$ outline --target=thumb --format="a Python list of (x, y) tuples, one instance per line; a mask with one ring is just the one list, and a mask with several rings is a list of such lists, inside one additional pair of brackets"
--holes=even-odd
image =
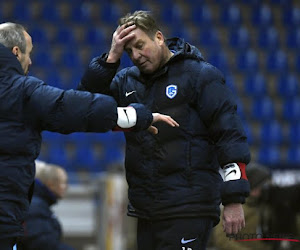
[(155, 126), (151, 126), (147, 129), (150, 133), (154, 134), (158, 134), (158, 130)]

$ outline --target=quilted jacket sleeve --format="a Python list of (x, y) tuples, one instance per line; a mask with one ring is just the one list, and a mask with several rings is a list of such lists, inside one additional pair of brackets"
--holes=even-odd
[[(223, 76), (219, 70), (209, 64), (205, 64), (200, 73), (200, 77), (201, 81), (198, 87), (198, 101), (197, 108), (201, 118), (204, 122), (208, 129), (210, 138), (215, 145), (218, 160), (221, 167), (229, 163), (239, 162), (248, 164), (250, 160), (250, 153), (246, 135), (243, 128), (242, 123), (237, 113), (237, 108), (236, 99), (230, 89), (225, 84)], [(247, 180), (243, 179), (224, 182), (221, 192), (222, 200), (223, 204), (234, 203), (244, 203), (246, 198), (249, 194), (249, 184)]]
[(28, 81), (26, 95), (27, 110), (30, 112), (32, 117), (37, 118), (39, 125), (42, 130), (46, 130), (63, 133), (82, 132), (105, 132), (110, 130), (116, 126), (117, 116), (117, 103), (112, 97), (100, 94), (93, 94), (88, 92), (72, 90), (63, 90), (49, 86), (35, 78), (31, 79), (29, 77)]

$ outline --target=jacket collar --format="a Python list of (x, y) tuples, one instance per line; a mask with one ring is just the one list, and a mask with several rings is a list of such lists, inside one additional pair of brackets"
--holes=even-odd
[(0, 72), (3, 72), (8, 73), (6, 72), (17, 73), (23, 75), (24, 75), (24, 72), (19, 61), (17, 59), (15, 55), (7, 48), (4, 45), (0, 44)]

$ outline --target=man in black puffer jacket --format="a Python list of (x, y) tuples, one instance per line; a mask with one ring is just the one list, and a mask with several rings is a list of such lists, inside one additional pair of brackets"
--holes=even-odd
[[(151, 15), (145, 11), (137, 11), (120, 19), (118, 28), (114, 31), (110, 52), (93, 59), (81, 82), (80, 88), (92, 92), (111, 94), (120, 105), (127, 105), (132, 102), (142, 103), (154, 112), (162, 112), (172, 116), (181, 126), (170, 128), (162, 124), (158, 127), (162, 133), (155, 135), (144, 132), (125, 133), (126, 141), (126, 157), (125, 161), (126, 175), (129, 187), (129, 202), (128, 215), (138, 217), (137, 237), (139, 250), (205, 249), (211, 228), (219, 222), (219, 206), (222, 201), (224, 207), (224, 230), (227, 234), (238, 233), (245, 225), (242, 205), (249, 193), (249, 185), (245, 172), (246, 165), (250, 160), (250, 154), (245, 133), (237, 113), (236, 99), (226, 84), (222, 73), (204, 60), (197, 48), (178, 38), (166, 40)], [(135, 66), (123, 69), (116, 74), (121, 56), (125, 50)], [(219, 172), (220, 166), (224, 174), (224, 182)]]
[(0, 27), (0, 158), (0, 250), (11, 249), (18, 237), (22, 236), (23, 232), (22, 223), (29, 204), (35, 172), (34, 161), (40, 153), (41, 141), (41, 131), (46, 130), (67, 134), (74, 132), (105, 132), (115, 128), (138, 130), (144, 130), (148, 128), (155, 134), (157, 129), (149, 125), (153, 122), (164, 121), (175, 127), (176, 123), (168, 116), (157, 114), (153, 115), (141, 104), (132, 104), (128, 107), (120, 108), (112, 97), (99, 94), (92, 94), (87, 92), (70, 90), (66, 91), (48, 86), (41, 80), (34, 77), (26, 76), (31, 63), (30, 54), (33, 46), (30, 36), (21, 25), (10, 23), (2, 23)]
[(62, 242), (62, 229), (59, 221), (51, 209), (52, 205), (56, 204), (58, 200), (64, 198), (68, 183), (68, 177), (66, 171), (59, 166), (39, 161), (36, 161), (36, 171), (34, 191), (28, 214), (25, 219), (24, 228), (25, 231), (21, 246), (21, 250), (73, 250), (73, 247), (67, 245)]

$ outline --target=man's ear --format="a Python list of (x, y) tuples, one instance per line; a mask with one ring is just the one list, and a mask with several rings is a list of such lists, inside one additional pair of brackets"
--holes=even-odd
[(18, 46), (14, 46), (12, 49), (12, 53), (17, 57), (19, 57), (20, 51), (19, 47)]
[(161, 31), (157, 31), (155, 35), (156, 39), (158, 40), (160, 45), (163, 44), (165, 40), (163, 35)]

